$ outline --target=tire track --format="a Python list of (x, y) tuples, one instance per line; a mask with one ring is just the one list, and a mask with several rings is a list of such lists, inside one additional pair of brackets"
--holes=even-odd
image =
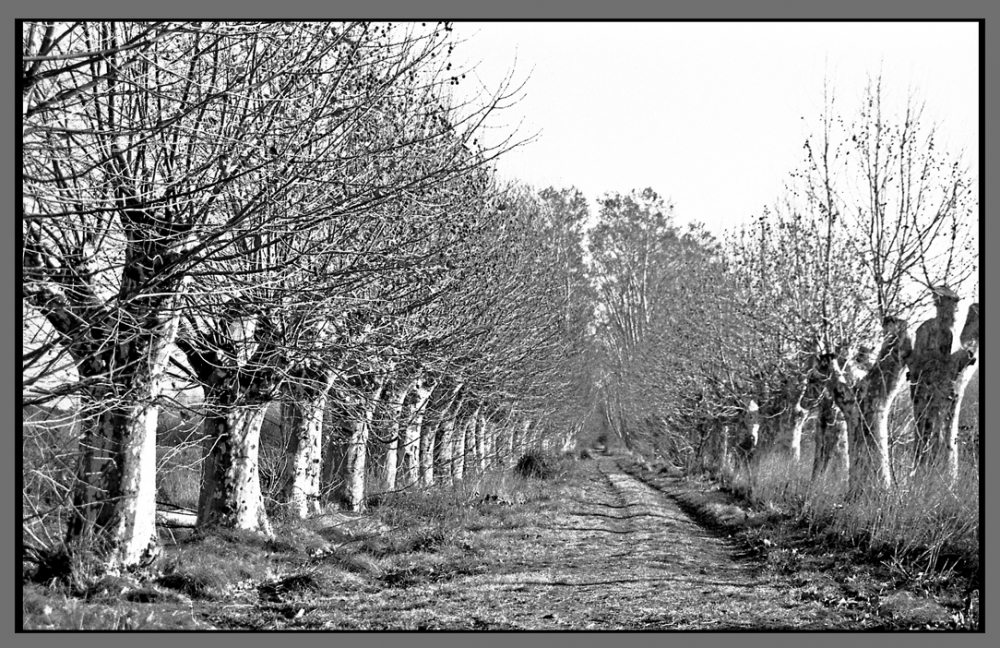
[(766, 577), (751, 563), (735, 559), (738, 547), (694, 521), (674, 500), (642, 481), (623, 472), (609, 456), (579, 463), (575, 480), (560, 487), (559, 495), (544, 503), (532, 524), (507, 532), (499, 529), (490, 555), (491, 571), (381, 593), (379, 600), (359, 599), (355, 614), (392, 610), (399, 627), (418, 627), (432, 617), (435, 627), (461, 629), (812, 629), (853, 627), (840, 612), (805, 597), (785, 577)]
[(553, 627), (546, 622), (561, 620), (560, 627), (719, 628), (776, 628), (823, 627), (830, 611), (818, 605), (789, 600), (781, 583), (770, 583), (760, 577), (753, 565), (735, 558), (738, 548), (696, 522), (671, 499), (653, 487), (623, 472), (612, 458), (600, 458), (588, 463), (581, 496), (555, 508), (546, 530), (563, 538), (564, 543), (559, 554), (539, 556), (538, 569), (503, 578), (540, 610), (529, 627)]

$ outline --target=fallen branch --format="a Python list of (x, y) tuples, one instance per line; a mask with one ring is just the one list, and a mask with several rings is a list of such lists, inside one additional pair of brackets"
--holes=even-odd
[(197, 514), (193, 512), (181, 509), (173, 510), (169, 510), (157, 509), (155, 519), (157, 525), (170, 528), (195, 528), (197, 520)]

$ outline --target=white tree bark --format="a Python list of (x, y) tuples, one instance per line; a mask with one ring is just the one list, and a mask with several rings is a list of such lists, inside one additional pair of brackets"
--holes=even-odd
[[(175, 294), (153, 298), (139, 297), (131, 304), (139, 309), (123, 317), (131, 323), (110, 334), (100, 324), (115, 316), (101, 305), (80, 314), (59, 290), (43, 290), (28, 296), (46, 299), (42, 310), (67, 342), (65, 347), (76, 361), (80, 378), (95, 382), (83, 398), (78, 478), (73, 490), (73, 515), (68, 522), (67, 542), (92, 541), (97, 535), (105, 568), (114, 571), (148, 561), (158, 551), (155, 527), (156, 432), (159, 410), (155, 403), (163, 389), (165, 371), (179, 326), (177, 307), (185, 282), (178, 280)], [(141, 326), (130, 324), (138, 320)]]
[(485, 416), (480, 413), (478, 409), (474, 420), (474, 435), (475, 447), (474, 445), (475, 460), (479, 471), (482, 472), (486, 470), (486, 440), (485, 438), (487, 433)]
[(490, 468), (494, 466), (497, 458), (496, 453), (496, 443), (497, 427), (496, 422), (486, 416), (483, 420), (484, 461), (486, 468)]
[(501, 463), (501, 467), (508, 468), (514, 464), (515, 459), (514, 452), (514, 439), (515, 431), (519, 425), (514, 421), (510, 421), (504, 426), (502, 438), (503, 440), (503, 451)]
[(440, 480), (450, 486), (453, 482), (453, 451), (455, 420), (451, 416), (442, 421), (439, 429), (440, 433), (438, 445), (439, 453), (437, 459), (437, 463), (436, 474), (440, 476)]
[(457, 412), (461, 409), (465, 396), (458, 397), (464, 385), (460, 382), (453, 391), (449, 400), (444, 406), (439, 416), (439, 423), (432, 438), (433, 444), (430, 454), (431, 465), (428, 471), (430, 484), (434, 484), (435, 478), (449, 485), (452, 483), (453, 438)]
[(320, 493), (322, 466), (322, 444), (323, 422), (330, 388), (336, 373), (328, 370), (318, 384), (302, 389), (292, 389), (297, 401), (289, 405), (296, 410), (291, 418), (292, 428), (288, 451), (290, 458), (284, 493), (290, 515), (299, 519), (305, 519), (321, 510)]
[(345, 454), (341, 484), (338, 498), (347, 509), (356, 512), (363, 511), (365, 504), (365, 483), (367, 463), (367, 446), (373, 419), (384, 384), (384, 379), (376, 378), (373, 392), (355, 400), (348, 426), (350, 435), (346, 442)]
[(258, 532), (269, 536), (273, 534), (263, 503), (258, 465), (260, 431), (268, 408), (268, 403), (242, 406), (232, 406), (218, 411), (206, 417), (205, 426), (213, 432), (205, 440), (206, 454), (203, 466), (202, 485), (199, 502), (198, 527), (216, 525)]
[(467, 453), (470, 419), (465, 420), (457, 423), (458, 434), (455, 435), (453, 456), (452, 463), (452, 473), (454, 481), (462, 480), (464, 476), (465, 461)]
[(165, 371), (171, 352), (171, 343), (177, 334), (177, 314), (165, 313), (148, 342), (146, 362), (132, 379), (136, 393), (134, 403), (111, 411), (112, 426), (117, 426), (107, 438), (114, 439), (116, 463), (108, 467), (113, 471), (104, 475), (106, 492), (114, 496), (104, 501), (97, 525), (102, 528), (110, 549), (105, 561), (109, 567), (120, 568), (135, 565), (146, 561), (158, 551), (155, 524), (156, 502), (156, 433), (159, 410), (155, 403), (163, 388)]
[(397, 479), (397, 486), (408, 487), (419, 484), (419, 455), (421, 447), (421, 432), (426, 405), (433, 391), (433, 385), (421, 378), (415, 384), (416, 399), (411, 407), (404, 431), (403, 443), (400, 449), (401, 459)]
[(526, 448), (532, 424), (531, 419), (527, 419), (521, 424), (520, 428), (515, 428), (515, 436), (513, 440), (513, 452), (515, 461), (523, 455)]
[(403, 414), (403, 405), (413, 385), (416, 380), (408, 380), (398, 386), (390, 400), (390, 418), (389, 443), (387, 444), (384, 467), (384, 491), (392, 491), (396, 489), (399, 440)]
[(854, 500), (872, 489), (887, 490), (891, 487), (892, 478), (888, 442), (888, 416), (892, 403), (904, 384), (903, 376), (912, 345), (905, 320), (888, 317), (883, 324), (883, 342), (874, 365), (856, 385), (852, 386), (846, 372), (836, 357), (827, 357), (824, 362), (830, 366), (820, 371), (829, 371), (831, 394), (847, 420), (850, 463), (848, 494)]
[[(785, 413), (778, 418), (778, 429), (775, 441), (776, 447), (796, 466), (801, 460), (801, 446), (804, 429), (816, 405), (817, 394), (818, 390), (810, 375), (791, 383), (785, 392)], [(808, 371), (811, 375), (813, 365), (809, 365)]]
[(716, 427), (717, 441), (718, 464), (719, 470), (723, 472), (727, 471), (730, 467), (729, 438), (729, 425), (723, 424)]

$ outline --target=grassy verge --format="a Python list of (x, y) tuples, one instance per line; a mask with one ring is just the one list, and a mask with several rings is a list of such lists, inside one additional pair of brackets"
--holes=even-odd
[[(337, 617), (337, 601), (348, 593), (362, 593), (374, 600), (410, 588), (502, 568), (498, 555), (501, 546), (507, 551), (553, 497), (553, 491), (569, 478), (574, 463), (564, 458), (538, 456), (536, 462), (547, 469), (524, 477), (515, 471), (488, 470), (448, 486), (406, 490), (384, 495), (363, 516), (332, 510), (305, 521), (275, 520), (274, 539), (223, 529), (201, 530), (165, 547), (160, 557), (147, 572), (119, 577), (99, 577), (77, 572), (71, 582), (24, 582), (22, 612), (24, 629), (161, 629), (356, 628), (356, 621)], [(371, 619), (372, 627), (393, 627), (393, 619)]]
[(978, 475), (970, 470), (953, 487), (932, 476), (912, 479), (901, 470), (893, 491), (849, 504), (845, 502), (846, 483), (834, 475), (813, 483), (809, 467), (778, 456), (770, 456), (735, 472), (726, 472), (713, 481), (704, 476), (685, 478), (666, 468), (633, 463), (626, 470), (668, 493), (690, 514), (705, 525), (738, 541), (747, 556), (775, 573), (836, 583), (825, 595), (835, 604), (855, 604), (885, 618), (887, 627), (921, 627), (972, 629), (978, 626), (979, 515)]
[(825, 536), (866, 552), (875, 560), (888, 560), (902, 569), (912, 570), (912, 578), (946, 582), (958, 578), (971, 579), (979, 570), (979, 482), (977, 472), (965, 469), (954, 486), (932, 469), (920, 476), (911, 476), (902, 464), (895, 468), (896, 481), (892, 489), (884, 493), (874, 493), (858, 501), (847, 503), (845, 499), (846, 479), (834, 475), (812, 482), (810, 466), (794, 463), (782, 456), (770, 455), (728, 477), (727, 488), (759, 510), (772, 510), (783, 514), (807, 526), (816, 535)]

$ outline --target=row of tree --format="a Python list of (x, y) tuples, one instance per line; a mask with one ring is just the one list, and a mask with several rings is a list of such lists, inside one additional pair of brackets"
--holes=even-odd
[[(481, 469), (494, 454), (504, 463), (519, 446), (578, 428), (588, 390), (582, 367), (586, 324), (576, 294), (582, 282), (579, 222), (564, 219), (566, 192), (533, 193), (496, 184), (490, 162), (513, 143), (486, 150), (477, 139), (484, 118), (514, 92), (507, 85), (477, 106), (457, 105), (449, 89), (462, 79), (452, 71), (450, 26), (315, 23), (25, 22), (22, 26), (22, 293), (25, 341), (21, 358), (25, 406), (71, 397), (79, 425), (74, 477), (56, 508), (69, 547), (96, 552), (110, 569), (142, 563), (155, 552), (156, 434), (159, 411), (176, 403), (170, 377), (180, 375), (201, 394), (204, 440), (197, 522), (271, 533), (259, 476), (260, 433), (266, 414), (281, 402), (291, 430), (283, 494), (291, 510), (302, 517), (316, 511), (326, 490), (352, 510), (364, 506), (368, 439), (374, 430), (388, 441), (382, 462), (387, 487), (432, 484), (436, 475), (462, 477), (468, 447)], [(25, 538), (37, 543), (48, 516), (26, 489), (23, 496)], [(374, 412), (384, 405), (393, 414), (385, 425), (373, 425)], [(25, 482), (45, 471), (25, 460)], [(324, 444), (323, 420), (333, 418), (337, 427)]]
[[(843, 118), (831, 97), (782, 200), (723, 243), (698, 226), (678, 227), (670, 204), (651, 190), (603, 196), (593, 219), (580, 191), (500, 186), (490, 164), (514, 142), (487, 149), (478, 143), (483, 120), (516, 91), (506, 86), (477, 106), (455, 103), (450, 27), (356, 23), (24, 23), (22, 27), (22, 369), (24, 406), (44, 406), (69, 397), (76, 426), (72, 452), (24, 453), (23, 518), (26, 542), (43, 546), (54, 522), (69, 546), (98, 553), (110, 569), (141, 563), (155, 551), (156, 433), (160, 411), (182, 409), (179, 391), (194, 392), (202, 423), (198, 523), (271, 532), (261, 487), (261, 429), (269, 412), (281, 411), (286, 434), (279, 497), (292, 515), (309, 516), (331, 501), (356, 511), (364, 506), (373, 474), (381, 491), (446, 482), (510, 460), (533, 443), (569, 446), (584, 429), (604, 428), (633, 447), (683, 464), (717, 466), (768, 448), (800, 461), (805, 421), (817, 414), (813, 476), (840, 466), (854, 495), (890, 484), (888, 413), (897, 394), (909, 383), (915, 422), (914, 468), (943, 464), (952, 479), (958, 470), (957, 409), (979, 355), (979, 305), (970, 306), (963, 328), (956, 323), (959, 294), (972, 294), (978, 266), (974, 227), (978, 187), (973, 176), (942, 148), (913, 103), (891, 116), (879, 81), (872, 83), (854, 120)], [(46, 469), (49, 455), (68, 456), (73, 477), (66, 481)], [(42, 482), (64, 489), (48, 508), (32, 489)], [(926, 311), (929, 296), (936, 313), (912, 333), (908, 323)]]
[[(672, 208), (650, 190), (605, 198), (591, 238), (602, 371), (599, 383), (602, 413), (608, 427), (635, 444), (687, 465), (724, 466), (734, 451), (745, 459), (762, 450), (780, 450), (798, 463), (806, 420), (817, 416), (813, 476), (818, 479), (834, 464), (848, 474), (850, 495), (889, 487), (893, 479), (889, 448), (889, 414), (897, 395), (909, 385), (915, 428), (912, 444), (913, 470), (936, 465), (952, 480), (959, 474), (958, 416), (965, 388), (976, 366), (980, 339), (978, 302), (969, 306), (964, 323), (957, 321), (960, 296), (972, 297), (978, 285), (977, 227), (978, 191), (976, 176), (942, 146), (917, 103), (911, 100), (898, 112), (889, 109), (880, 78), (870, 83), (854, 119), (844, 118), (832, 96), (827, 96), (817, 135), (807, 138), (803, 168), (793, 173), (781, 201), (720, 244), (699, 229), (682, 230), (672, 221)], [(932, 316), (915, 328), (910, 324), (930, 310)]]

